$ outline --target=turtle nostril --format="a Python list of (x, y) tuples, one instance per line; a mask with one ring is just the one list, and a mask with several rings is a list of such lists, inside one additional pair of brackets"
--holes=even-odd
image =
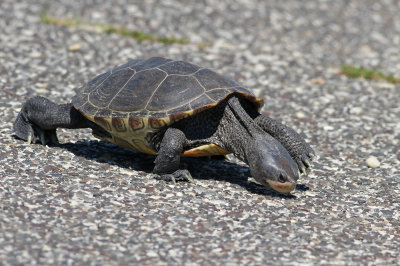
[(283, 174), (279, 174), (279, 179), (278, 177), (279, 182), (283, 183), (287, 181)]

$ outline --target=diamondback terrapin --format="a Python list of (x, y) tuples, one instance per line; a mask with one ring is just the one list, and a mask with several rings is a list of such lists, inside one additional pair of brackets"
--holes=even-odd
[(200, 67), (190, 63), (157, 57), (146, 60), (132, 60), (94, 78), (74, 96), (71, 103), (57, 104), (38, 96), (29, 99), (23, 106), (14, 124), (14, 131), (16, 136), (31, 143), (58, 143), (56, 128), (91, 128), (95, 136), (103, 140), (144, 153), (157, 155), (153, 172), (156, 178), (164, 180), (193, 180), (188, 170), (180, 168), (180, 156), (201, 156), (222, 155), (231, 153), (248, 164), (252, 175), (258, 182), (280, 192), (287, 193), (294, 189), (300, 172), (304, 172), (310, 165), (314, 152), (301, 136), (292, 129), (258, 112), (263, 105), (263, 100), (255, 97), (253, 93), (234, 81), (209, 69)]

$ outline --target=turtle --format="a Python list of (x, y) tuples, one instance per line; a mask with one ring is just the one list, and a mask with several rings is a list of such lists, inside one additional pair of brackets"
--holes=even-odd
[(58, 104), (40, 96), (36, 96), (27, 100), (17, 116), (13, 128), (16, 137), (29, 143), (58, 144), (56, 129), (60, 127), (72, 129), (91, 128), (94, 136), (105, 141), (140, 152), (155, 155), (153, 174), (155, 178), (167, 181), (194, 181), (189, 171), (180, 167), (180, 156), (200, 157), (205, 156), (219, 156), (231, 153), (249, 166), (250, 173), (258, 183), (282, 193), (289, 193), (296, 187), (296, 183), (301, 173), (305, 173), (315, 153), (309, 144), (293, 129), (267, 116), (260, 113), (265, 101), (255, 96), (251, 91), (232, 79), (213, 70), (187, 62), (158, 57), (153, 57), (148, 59), (133, 59), (104, 73), (99, 75), (80, 88), (70, 103)]

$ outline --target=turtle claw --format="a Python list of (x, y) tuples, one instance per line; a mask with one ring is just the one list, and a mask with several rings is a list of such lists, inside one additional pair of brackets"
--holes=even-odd
[(188, 182), (193, 183), (195, 183), (195, 181), (189, 172), (187, 177), (186, 175), (186, 177)]
[(303, 166), (301, 167), (300, 168), (300, 172), (303, 174), (307, 173), (306, 172), (306, 168)]
[(50, 143), (57, 145), (59, 144), (59, 142), (56, 132), (56, 130), (50, 130), (52, 131), (48, 131), (46, 132), (50, 141)]
[(44, 131), (40, 130), (39, 133), (39, 139), (42, 145), (45, 146), (46, 146), (46, 140)]
[(32, 145), (32, 136), (30, 133), (27, 137), (26, 144), (30, 145), (31, 143)]
[(303, 162), (307, 168), (310, 168), (311, 164), (309, 160), (308, 159), (304, 159), (306, 160), (303, 160)]
[(44, 146), (51, 144), (58, 145), (59, 143), (58, 136), (57, 138), (56, 130), (44, 130), (40, 128), (36, 127), (33, 134), (29, 134), (28, 137), (27, 141), (29, 145), (30, 144), (33, 143), (37, 141)]
[(154, 178), (159, 180), (170, 181), (175, 185), (177, 181), (186, 181), (192, 183), (194, 183), (195, 182), (193, 178), (188, 170), (184, 169), (185, 170), (178, 170), (174, 172), (171, 174), (156, 174), (153, 176)]
[(306, 173), (306, 169), (309, 168), (309, 167), (306, 162), (304, 162), (305, 160), (301, 157), (297, 158), (296, 157), (295, 161), (298, 167), (298, 169), (301, 174), (305, 174)]
[(301, 174), (306, 174), (306, 170), (311, 168), (311, 162), (316, 156), (314, 152), (312, 151), (310, 152), (306, 152), (295, 157), (295, 161)]

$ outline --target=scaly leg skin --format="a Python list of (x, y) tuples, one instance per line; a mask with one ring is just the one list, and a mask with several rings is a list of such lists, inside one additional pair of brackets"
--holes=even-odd
[(272, 136), (277, 140), (284, 146), (295, 161), (296, 162), (301, 173), (306, 173), (306, 168), (310, 168), (310, 162), (315, 155), (314, 151), (308, 143), (296, 132), (292, 129), (286, 126), (281, 123), (263, 115), (258, 115), (254, 120), (261, 128)]
[(165, 133), (161, 142), (157, 157), (155, 161), (155, 166), (153, 170), (154, 178), (161, 180), (168, 181), (172, 181), (175, 185), (176, 181), (178, 181), (185, 180), (183, 181), (195, 182), (188, 170), (179, 170), (180, 160), (180, 156), (187, 141), (185, 135), (181, 130), (174, 128), (168, 128)]
[(58, 127), (69, 128), (81, 128), (88, 127), (87, 120), (70, 104), (56, 104), (45, 98), (37, 96), (28, 100), (23, 106), (13, 126), (14, 131), (17, 137), (28, 142), (28, 144), (39, 142), (43, 145), (50, 144), (58, 144), (58, 139), (56, 134), (56, 130)]

